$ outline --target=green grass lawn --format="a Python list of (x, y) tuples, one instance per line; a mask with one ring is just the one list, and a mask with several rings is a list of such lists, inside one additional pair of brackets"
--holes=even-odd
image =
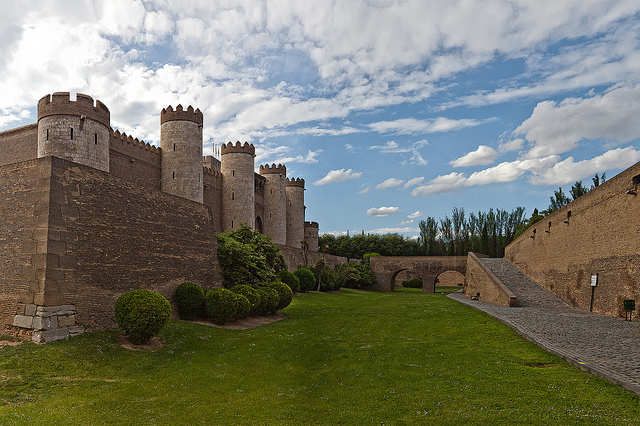
[(249, 330), (225, 330), (195, 324), (172, 321), (160, 334), (165, 346), (156, 350), (132, 351), (120, 347), (118, 331), (87, 333), (71, 340), (44, 345), (24, 344), (14, 347), (0, 347), (0, 425), (115, 424), (299, 425), (446, 424), (639, 424), (640, 400), (636, 395), (575, 368), (524, 339), (502, 323), (438, 294), (397, 293), (345, 290), (334, 294), (310, 293), (295, 298), (291, 306), (282, 311), (292, 318)]

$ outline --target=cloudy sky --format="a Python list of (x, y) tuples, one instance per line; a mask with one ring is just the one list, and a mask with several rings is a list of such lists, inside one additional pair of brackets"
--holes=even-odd
[(205, 154), (226, 141), (248, 141), (256, 145), (256, 167), (265, 163), (286, 163), (289, 176), (306, 179), (307, 220), (320, 221), (320, 233), (361, 232), (417, 234), (418, 222), (428, 215), (443, 218), (454, 206), (473, 211), (524, 206), (529, 216), (534, 207), (546, 208), (553, 190), (581, 179), (590, 184), (593, 174), (605, 172), (609, 178), (640, 159), (640, 2), (588, 1), (218, 1), (0, 1), (0, 131), (35, 122), (37, 99), (56, 90), (89, 94), (110, 107), (112, 127), (159, 146), (159, 110), (169, 105), (193, 105), (204, 112)]

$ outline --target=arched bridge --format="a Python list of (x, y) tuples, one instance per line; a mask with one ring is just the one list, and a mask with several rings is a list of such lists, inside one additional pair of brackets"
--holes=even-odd
[(384, 256), (382, 257), (370, 257), (370, 264), (377, 278), (377, 283), (374, 288), (380, 290), (393, 291), (395, 279), (400, 272), (407, 271), (412, 275), (416, 275), (422, 278), (423, 284), (423, 291), (430, 293), (435, 292), (435, 281), (440, 274), (447, 271), (457, 271), (464, 275), (466, 274), (467, 256), (396, 256), (388, 257)]

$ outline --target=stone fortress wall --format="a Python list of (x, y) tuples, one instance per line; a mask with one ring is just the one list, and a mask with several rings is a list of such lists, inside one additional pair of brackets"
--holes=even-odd
[[(280, 178), (286, 184), (274, 186), (269, 183), (269, 173), (258, 174), (253, 171), (254, 146), (247, 144), (222, 144), (220, 159), (202, 156), (202, 115), (199, 110), (167, 107), (161, 114), (161, 148), (156, 147), (111, 128), (109, 111), (105, 105), (79, 93), (75, 102), (67, 92), (44, 96), (38, 104), (38, 123), (0, 133), (0, 212), (3, 218), (0, 228), (0, 326), (1, 332), (31, 334), (34, 341), (45, 342), (91, 330), (114, 327), (113, 305), (120, 294), (138, 288), (150, 288), (171, 299), (176, 286), (187, 280), (208, 287), (222, 285), (215, 234), (237, 228), (243, 221), (261, 232), (272, 231), (292, 270), (302, 259), (301, 240), (306, 237), (317, 258), (317, 223), (304, 234), (304, 179), (290, 179), (296, 188), (296, 199), (287, 199), (286, 167), (264, 165), (260, 171), (281, 169)], [(281, 230), (283, 220), (297, 232), (293, 244), (287, 246), (287, 229)], [(286, 214), (293, 207), (295, 215)]]
[[(623, 300), (635, 299), (636, 309), (640, 309), (640, 195), (640, 163), (637, 163), (594, 189), (533, 225), (506, 248), (504, 257), (538, 283), (574, 307), (607, 315), (625, 317)], [(597, 282), (592, 292), (591, 279), (597, 274)]]

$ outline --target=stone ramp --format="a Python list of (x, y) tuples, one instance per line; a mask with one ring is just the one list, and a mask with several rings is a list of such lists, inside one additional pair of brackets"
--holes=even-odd
[(559, 309), (557, 308), (572, 309), (569, 305), (564, 302), (559, 298), (528, 277), (506, 259), (502, 258), (480, 258), (479, 261), (489, 268), (517, 298), (519, 307), (529, 307)]

